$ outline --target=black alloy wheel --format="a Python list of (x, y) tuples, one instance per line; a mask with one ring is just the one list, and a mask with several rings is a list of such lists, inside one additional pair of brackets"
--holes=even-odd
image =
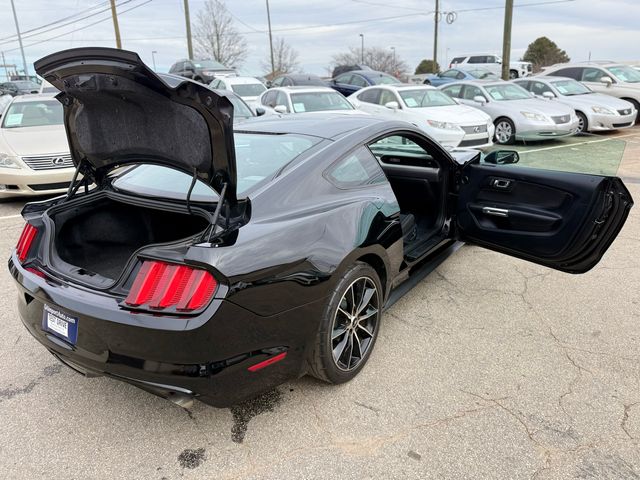
[(310, 373), (317, 378), (332, 383), (343, 383), (353, 378), (363, 368), (373, 349), (379, 330), (382, 307), (382, 288), (376, 271), (370, 265), (358, 262), (345, 273), (338, 283), (324, 313), (314, 349), (309, 362)]

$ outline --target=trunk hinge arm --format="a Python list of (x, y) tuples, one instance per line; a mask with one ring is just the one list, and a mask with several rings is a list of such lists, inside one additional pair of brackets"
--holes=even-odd
[[(94, 182), (93, 176), (93, 172), (88, 161), (83, 157), (78, 164), (75, 171), (71, 182), (69, 186), (65, 200), (70, 200), (76, 194), (80, 187), (84, 184), (85, 195), (88, 191), (89, 185)], [(79, 175), (82, 175), (82, 179), (78, 179)]]
[[(227, 183), (223, 183), (219, 198), (219, 200), (215, 210), (211, 224), (210, 230), (208, 234), (207, 242), (210, 243), (213, 236), (217, 227), (218, 220), (224, 203), (225, 203), (225, 196), (228, 184)], [(228, 220), (228, 214), (227, 217)]]

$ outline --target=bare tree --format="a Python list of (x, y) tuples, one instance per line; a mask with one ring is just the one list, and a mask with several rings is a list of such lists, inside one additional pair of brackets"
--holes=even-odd
[(363, 63), (374, 70), (385, 72), (396, 76), (400, 76), (408, 70), (408, 66), (393, 50), (376, 47), (364, 48), (364, 63), (362, 60), (362, 51), (358, 48), (350, 47), (348, 52), (337, 54), (332, 57), (332, 63), (335, 65), (359, 65)]
[(279, 38), (275, 39), (273, 50), (274, 60), (274, 71), (271, 73), (271, 68), (270, 53), (268, 59), (268, 60), (262, 63), (262, 67), (265, 71), (270, 72), (269, 75), (274, 77), (278, 75), (295, 72), (299, 68), (298, 53), (294, 48), (287, 44), (284, 38)]
[(211, 58), (228, 67), (237, 67), (242, 64), (246, 57), (248, 50), (246, 41), (233, 25), (233, 17), (227, 9), (223, 0), (206, 0), (203, 7), (197, 14), (194, 28), (195, 36), (196, 54), (201, 57)]

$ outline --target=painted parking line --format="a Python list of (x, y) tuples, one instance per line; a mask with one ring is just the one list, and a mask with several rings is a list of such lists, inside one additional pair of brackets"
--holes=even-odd
[(0, 220), (11, 219), (15, 218), (19, 218), (23, 216), (20, 214), (16, 214), (14, 215), (0, 216)]
[(567, 143), (567, 144), (541, 148), (535, 149), (528, 149), (523, 152), (525, 153), (545, 151), (564, 148), (590, 144), (596, 143), (600, 143), (614, 140), (626, 137), (635, 136), (639, 133), (631, 133), (633, 134), (619, 135), (614, 137), (604, 138), (605, 139), (590, 140), (582, 142), (574, 143)]

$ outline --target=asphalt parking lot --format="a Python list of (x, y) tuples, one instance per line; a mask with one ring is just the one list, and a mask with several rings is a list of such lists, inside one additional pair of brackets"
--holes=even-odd
[[(14, 285), (5, 267), (0, 273), (0, 468), (3, 478), (138, 479), (214, 478), (219, 479), (279, 478), (552, 479), (639, 479), (640, 471), (640, 209), (635, 206), (626, 225), (600, 264), (586, 275), (572, 276), (470, 246), (464, 246), (387, 312), (374, 354), (361, 374), (349, 384), (331, 387), (309, 378), (291, 382), (255, 400), (230, 409), (215, 409), (197, 402), (190, 412), (125, 384), (106, 378), (86, 379), (63, 367), (27, 334), (16, 314)], [(592, 169), (617, 170), (636, 199), (640, 199), (640, 127), (622, 132), (519, 147), (532, 162), (587, 162)], [(24, 224), (19, 215), (23, 201), (0, 202), (0, 252), (7, 258)], [(618, 151), (624, 157), (619, 167), (605, 158)], [(619, 141), (627, 141), (623, 153)]]

